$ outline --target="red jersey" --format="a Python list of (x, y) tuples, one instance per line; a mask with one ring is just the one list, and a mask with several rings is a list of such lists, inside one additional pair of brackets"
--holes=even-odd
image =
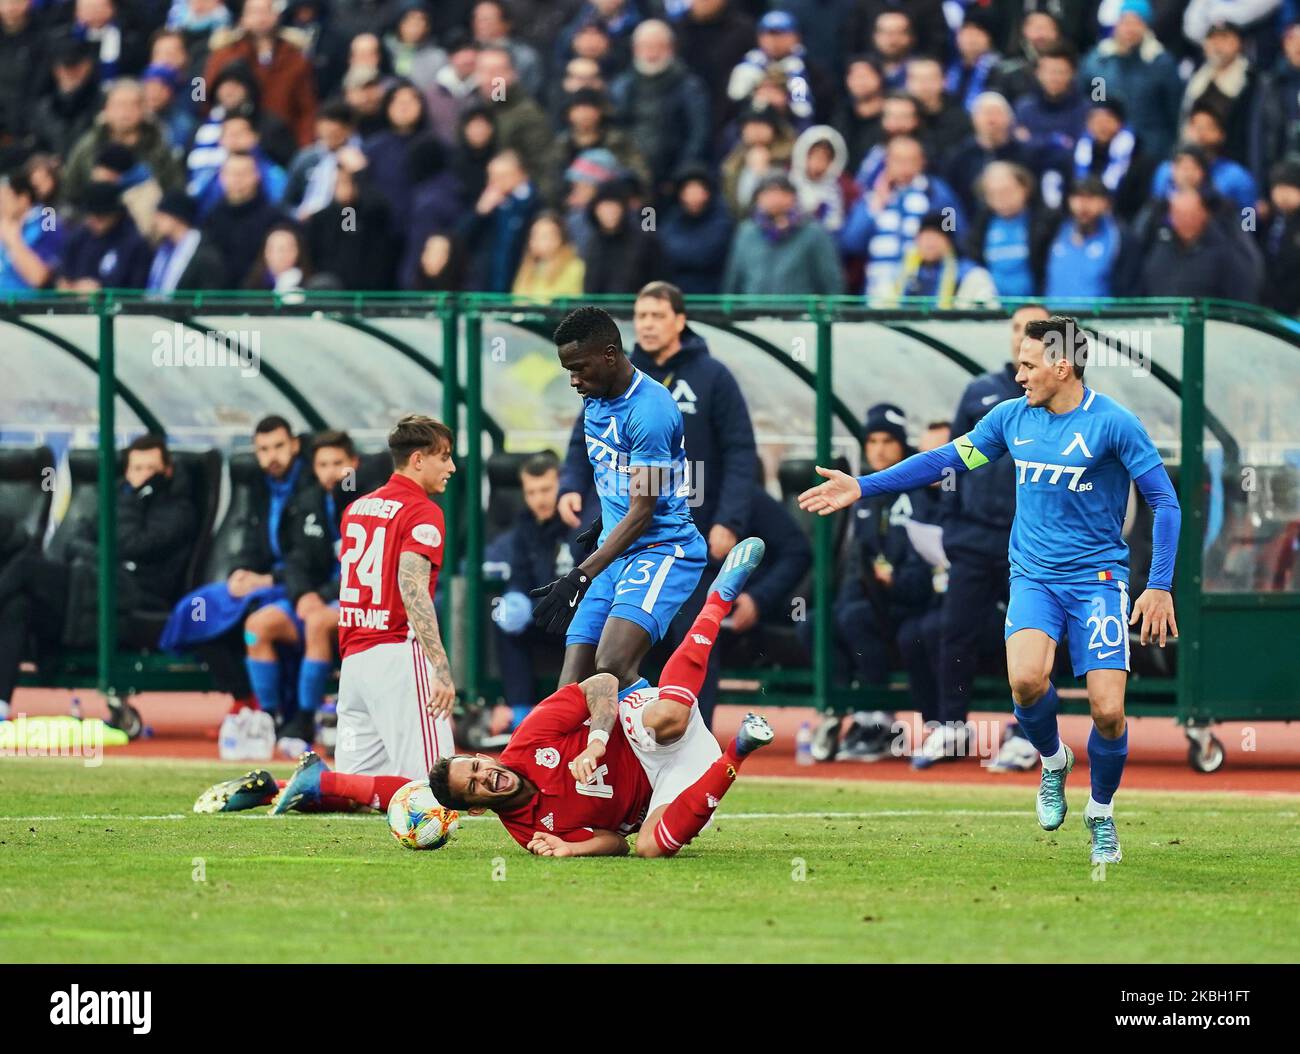
[(385, 485), (351, 503), (342, 516), (340, 532), (339, 645), (343, 659), (381, 643), (403, 643), (412, 636), (398, 586), (399, 559), (403, 552), (416, 552), (430, 559), (429, 594), (434, 596), (443, 553), (444, 537), (444, 514), (421, 487), (408, 477), (394, 473)]
[(588, 747), (589, 713), (584, 694), (579, 684), (567, 685), (537, 705), (517, 728), (499, 762), (533, 781), (540, 793), (517, 810), (497, 815), (512, 837), (525, 848), (536, 832), (548, 832), (571, 842), (586, 841), (595, 828), (627, 834), (636, 830), (644, 819), (652, 791), (644, 770), (620, 729), (614, 727), (593, 784), (579, 785), (567, 766)]

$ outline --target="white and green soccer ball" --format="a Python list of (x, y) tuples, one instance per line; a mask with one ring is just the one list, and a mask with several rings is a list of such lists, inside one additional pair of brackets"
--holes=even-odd
[(387, 814), (391, 834), (405, 847), (418, 850), (434, 850), (445, 845), (459, 825), (459, 813), (440, 805), (432, 793), (427, 780), (415, 780), (406, 784), (395, 793), (390, 801)]

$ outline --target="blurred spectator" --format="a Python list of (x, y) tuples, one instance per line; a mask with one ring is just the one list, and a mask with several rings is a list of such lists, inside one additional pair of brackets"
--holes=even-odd
[(732, 245), (723, 280), (722, 293), (837, 295), (843, 291), (843, 279), (833, 240), (823, 227), (801, 214), (796, 190), (787, 175), (775, 174), (765, 178), (756, 189), (752, 216), (741, 223)]
[[(895, 653), (909, 674), (912, 704), (926, 721), (937, 718), (935, 675), (920, 624), (934, 604), (934, 570), (915, 548), (908, 530), (914, 516), (920, 522), (936, 522), (938, 496), (933, 488), (925, 487), (902, 493), (862, 499), (853, 507), (850, 561), (838, 588), (833, 607), (835, 645), (860, 685), (881, 688), (887, 685)], [(887, 755), (894, 737), (892, 712), (865, 711), (854, 714), (836, 752), (839, 718), (830, 729), (819, 729), (823, 758), (835, 753), (843, 760), (875, 761)], [(906, 414), (896, 405), (880, 402), (868, 409), (864, 425), (863, 456), (867, 472), (883, 471), (913, 453), (906, 439)]]
[(295, 292), (304, 288), (312, 276), (308, 246), (300, 229), (291, 223), (278, 223), (267, 233), (259, 259), (244, 282), (244, 288), (279, 293)]
[(572, 58), (565, 64), (562, 75), (552, 86), (548, 99), (548, 111), (552, 124), (558, 127), (564, 123), (566, 106), (571, 97), (581, 91), (594, 91), (608, 99), (608, 86), (599, 65), (595, 60), (584, 58)]
[(632, 294), (658, 276), (658, 239), (643, 226), (641, 214), (633, 208), (630, 194), (623, 180), (614, 180), (601, 185), (587, 208), (593, 234), (584, 257), (585, 267), (584, 292), (594, 294)]
[(385, 35), (383, 42), (391, 58), (395, 74), (413, 83), (427, 97), (438, 86), (437, 75), (448, 61), (448, 56), (433, 35), (429, 9), (424, 0), (403, 0), (400, 14), (391, 31)]
[(0, 293), (11, 294), (47, 287), (54, 273), (63, 247), (64, 231), (50, 200), (41, 198), (28, 171), (20, 170), (10, 175), (0, 186)]
[(403, 288), (427, 292), (459, 292), (465, 288), (465, 262), (464, 251), (456, 238), (448, 234), (434, 234), (425, 239), (420, 248), (417, 266), (410, 285)]
[(187, 191), (198, 203), (200, 217), (205, 219), (221, 198), (222, 190), (219, 177), (225, 160), (233, 154), (246, 154), (255, 160), (263, 193), (271, 204), (278, 205), (284, 197), (288, 180), (285, 170), (275, 163), (262, 148), (260, 138), (249, 106), (244, 106), (234, 111), (227, 111), (221, 124), (221, 137), (215, 149), (205, 152), (204, 157), (209, 163), (191, 168)]
[(611, 123), (608, 100), (602, 93), (592, 89), (581, 89), (569, 97), (564, 110), (564, 126), (552, 143), (542, 170), (539, 188), (545, 200), (558, 203), (562, 191), (566, 172), (582, 151), (602, 148), (609, 151), (623, 171), (634, 175), (640, 184), (649, 187), (651, 176), (632, 133)]
[(568, 573), (583, 556), (572, 543), (579, 529), (568, 526), (558, 513), (559, 467), (556, 457), (548, 451), (525, 460), (519, 470), (524, 506), (510, 532), (509, 547), (510, 577), (504, 594), (492, 607), (493, 630), (506, 705), (512, 709), (515, 726), (530, 712), (538, 697), (534, 680), (535, 655), (538, 648), (553, 648), (553, 639), (531, 622), (534, 602), (527, 593)]
[(1266, 262), (1266, 278), (1262, 299), (1265, 306), (1289, 315), (1300, 313), (1300, 157), (1280, 161), (1270, 172), (1272, 216), (1262, 232), (1261, 242)]
[(145, 286), (152, 254), (148, 245), (123, 206), (119, 187), (109, 182), (92, 182), (87, 185), (76, 203), (83, 217), (81, 224), (73, 229), (65, 242), (59, 267), (58, 288), (65, 291), (92, 292), (101, 289), (139, 289)]
[(479, 49), (475, 70), (477, 100), (491, 110), (499, 149), (517, 152), (524, 169), (531, 173), (540, 170), (550, 145), (552, 134), (545, 112), (519, 82), (510, 50), (494, 45)]
[(99, 80), (92, 46), (74, 37), (62, 37), (51, 44), (53, 90), (38, 100), (31, 118), (31, 129), (39, 145), (65, 159), (73, 147), (94, 124), (99, 98)]
[(221, 71), (234, 62), (241, 62), (253, 73), (260, 90), (260, 103), (277, 116), (292, 130), (299, 146), (305, 146), (313, 140), (317, 97), (312, 66), (299, 47), (292, 43), (286, 31), (279, 29), (273, 0), (244, 0), (238, 28), (213, 33), (212, 50), (205, 72), (206, 83), (214, 84)]
[(976, 206), (976, 182), (986, 166), (993, 161), (1008, 161), (1036, 172), (1035, 153), (1031, 146), (1015, 138), (1013, 111), (1005, 98), (995, 92), (986, 92), (975, 99), (971, 106), (972, 133), (948, 154), (944, 167), (946, 179), (960, 197), (964, 207), (971, 212)]
[(990, 88), (989, 78), (1001, 59), (994, 46), (994, 22), (982, 7), (966, 6), (962, 22), (955, 35), (956, 56), (946, 72), (946, 90), (969, 110), (973, 110), (976, 100)]
[(1169, 221), (1160, 227), (1143, 261), (1140, 287), (1141, 295), (1163, 297), (1211, 297), (1251, 302), (1258, 298), (1262, 268), (1255, 259), (1246, 257), (1236, 240), (1214, 221), (1213, 200), (1202, 190), (1175, 190), (1169, 200)]
[(340, 155), (332, 202), (306, 220), (306, 235), (310, 256), (318, 280), (332, 278), (339, 289), (380, 290), (392, 288), (398, 261), (399, 246), (393, 238), (393, 218), (385, 198), (372, 188), (369, 169), (362, 153), (346, 149)]
[(620, 120), (630, 133), (650, 170), (653, 198), (671, 193), (671, 176), (682, 164), (708, 159), (711, 122), (706, 86), (676, 57), (672, 31), (665, 22), (649, 20), (638, 25), (632, 36), (633, 53), (632, 67), (611, 84), (611, 97)]
[(1067, 200), (1068, 213), (1059, 221), (1047, 252), (1043, 297), (1049, 301), (1116, 296), (1123, 287), (1115, 280), (1121, 271), (1121, 261), (1133, 251), (1125, 238), (1122, 224), (1111, 214), (1111, 196), (1105, 185), (1096, 176), (1086, 176), (1070, 188)]
[[(333, 670), (338, 619), (340, 522), (345, 508), (358, 491), (356, 475), (360, 460), (351, 437), (345, 432), (327, 429), (314, 437), (311, 446), (312, 481), (296, 493), (282, 517), (287, 521), (283, 577), (285, 595), (273, 598), (249, 615), (245, 623), (249, 680), (261, 709), (284, 718), (278, 729), (277, 748), (283, 756), (296, 757), (313, 743), (316, 735), (315, 719)], [(297, 668), (295, 705), (285, 706), (281, 656), (295, 660), (282, 666)]]
[[(939, 58), (945, 55), (949, 48), (951, 33), (944, 9), (944, 0), (858, 0), (856, 15), (847, 28), (846, 36), (852, 50), (871, 44), (877, 54), (885, 54), (885, 49), (874, 39), (880, 28), (879, 17), (888, 12), (904, 13), (907, 19), (908, 48), (914, 53)], [(893, 22), (889, 32), (897, 32), (898, 24)], [(897, 88), (902, 86), (900, 81), (891, 83), (891, 87)]]
[(973, 261), (960, 256), (950, 231), (951, 219), (938, 213), (932, 213), (922, 219), (913, 244), (902, 259), (895, 296), (935, 298), (940, 308), (969, 306), (984, 303), (996, 304), (998, 291), (988, 271)]
[(355, 129), (355, 117), (350, 107), (342, 101), (334, 100), (321, 105), (316, 120), (317, 137), (315, 142), (301, 149), (295, 156), (288, 171), (283, 203), (299, 220), (304, 220), (332, 201), (338, 166), (338, 154), (345, 148), (359, 149), (362, 142)]
[(1092, 103), (1087, 113), (1084, 132), (1076, 144), (1073, 156), (1073, 177), (1076, 181), (1092, 175), (1098, 178), (1111, 194), (1118, 214), (1125, 219), (1132, 219), (1146, 200), (1155, 162), (1126, 123), (1126, 110), (1115, 98)]
[(348, 70), (343, 79), (343, 92), (344, 100), (354, 113), (357, 132), (364, 140), (383, 131), (388, 125), (383, 105), (385, 93), (382, 76), (376, 67), (362, 66)]
[(933, 211), (945, 217), (950, 231), (963, 230), (964, 218), (960, 205), (952, 191), (943, 181), (926, 173), (924, 149), (918, 140), (909, 136), (896, 136), (887, 145), (884, 168), (871, 186), (863, 188), (863, 194), (854, 205), (839, 236), (840, 249), (844, 254), (866, 258), (865, 294), (869, 296), (896, 296), (903, 259), (911, 248), (922, 218)]
[(1174, 142), (1183, 88), (1174, 59), (1151, 31), (1152, 6), (1149, 0), (1123, 0), (1113, 34), (1098, 44), (1082, 62), (1079, 75), (1081, 92), (1096, 102), (1098, 90), (1104, 91), (1106, 99), (1119, 99), (1126, 108), (1130, 126), (1150, 157), (1166, 157)]
[(567, 238), (563, 222), (558, 214), (547, 211), (539, 214), (532, 222), (521, 264), (511, 291), (516, 295), (543, 301), (548, 301), (556, 297), (578, 297), (584, 292), (585, 265)]
[(451, 162), (453, 172), (467, 201), (476, 201), (486, 185), (488, 164), (500, 151), (492, 111), (485, 106), (474, 105), (466, 109), (460, 119)]
[(854, 176), (857, 187), (864, 189), (874, 186), (884, 169), (890, 141), (897, 136), (913, 137), (921, 143), (928, 157), (932, 149), (943, 153), (954, 145), (951, 141), (947, 143), (934, 143), (924, 127), (921, 108), (918, 100), (903, 91), (896, 91), (889, 94), (885, 99), (881, 122), (882, 140), (874, 146), (862, 160)]
[(769, 111), (749, 111), (740, 118), (738, 141), (721, 164), (724, 195), (734, 217), (744, 217), (750, 210), (755, 190), (761, 180), (770, 172), (788, 167), (793, 151), (794, 136), (790, 126)]
[(165, 138), (157, 125), (145, 113), (142, 88), (137, 81), (123, 79), (114, 84), (107, 92), (103, 110), (93, 127), (80, 138), (69, 154), (65, 171), (63, 189), (68, 200), (78, 200), (91, 179), (91, 171), (101, 150), (110, 143), (117, 143), (129, 149), (135, 159), (143, 165), (164, 190), (178, 189), (182, 182), (182, 173)]
[(1033, 90), (1038, 83), (1036, 74), (1038, 57), (1041, 52), (1065, 42), (1060, 25), (1051, 10), (1059, 7), (1053, 0), (1049, 0), (1048, 10), (1026, 10), (1014, 46), (994, 69), (989, 81), (989, 88), (1009, 99), (1017, 100)]
[(278, 117), (260, 107), (258, 85), (252, 74), (242, 62), (233, 62), (224, 69), (215, 83), (209, 86), (210, 99), (214, 101), (206, 117), (196, 130), (185, 162), (190, 174), (199, 169), (219, 162), (223, 157), (220, 142), (224, 120), (231, 113), (250, 113), (262, 148), (273, 163), (287, 165), (299, 148), (292, 133)]
[(1047, 45), (1037, 53), (1034, 87), (1015, 101), (1016, 135), (1046, 154), (1072, 154), (1077, 140), (1083, 132), (1089, 104), (1077, 88), (1077, 58), (1073, 48), (1064, 44)]
[[(832, 89), (827, 72), (810, 60), (803, 44), (800, 29), (793, 16), (786, 10), (774, 10), (766, 13), (759, 22), (757, 28), (758, 47), (748, 51), (732, 72), (728, 81), (727, 94), (732, 103), (741, 108), (751, 104), (754, 94), (767, 75), (775, 71), (781, 75), (790, 97), (790, 116), (797, 129), (805, 128), (821, 115), (829, 112), (829, 99)], [(821, 12), (819, 17), (825, 20), (827, 13)]]
[[(1223, 154), (1226, 144), (1226, 133), (1219, 111), (1212, 103), (1202, 100), (1194, 105), (1184, 127), (1184, 143), (1199, 148), (1208, 167), (1211, 183), (1215, 191), (1232, 202), (1240, 210), (1254, 208), (1258, 199), (1258, 190), (1254, 178), (1246, 168)], [(1155, 173), (1152, 184), (1152, 195), (1158, 198), (1168, 197), (1173, 187), (1173, 160), (1161, 162)]]
[[(1265, 33), (1273, 28), (1269, 15), (1281, 5), (1279, 0), (1190, 0), (1183, 13), (1182, 30), (1187, 38), (1196, 43), (1203, 43), (1212, 34), (1216, 26), (1226, 22), (1241, 27), (1253, 24)], [(1294, 7), (1288, 13), (1294, 16)]]
[(228, 28), (232, 21), (230, 11), (222, 0), (172, 0), (166, 19), (166, 26), (171, 29), (177, 29), (188, 35), (208, 37), (217, 30)]
[(477, 60), (477, 49), (467, 34), (462, 32), (449, 36), (444, 42), (448, 57), (446, 63), (438, 69), (433, 86), (425, 92), (433, 127), (444, 141), (455, 142), (460, 125), (462, 111), (475, 91), (476, 82), (474, 76)]
[(1033, 296), (1041, 287), (1048, 235), (1036, 196), (1036, 182), (1031, 172), (1019, 166), (1005, 162), (994, 162), (985, 168), (978, 182), (979, 208), (975, 216), (968, 244), (971, 258), (986, 267), (999, 296), (1018, 298)]
[(175, 152), (184, 151), (188, 146), (198, 123), (187, 98), (179, 94), (178, 70), (164, 65), (149, 65), (141, 76), (145, 113), (162, 131), (169, 147)]
[(1243, 165), (1249, 164), (1251, 124), (1257, 88), (1257, 73), (1242, 51), (1242, 39), (1240, 29), (1229, 21), (1215, 21), (1204, 40), (1205, 62), (1192, 74), (1183, 97), (1182, 112), (1185, 118), (1201, 106), (1214, 111), (1223, 127), (1226, 136), (1220, 150), (1225, 156)]
[[(141, 623), (129, 617), (137, 611), (165, 612), (177, 598), (195, 538), (195, 508), (186, 489), (173, 480), (173, 460), (163, 437), (143, 434), (129, 445), (123, 459), (123, 477), (116, 489), (116, 597), (119, 642), (128, 647), (150, 647), (156, 642), (141, 633)], [(35, 545), (16, 554), (0, 570), (0, 718), (8, 717), (21, 661), (26, 658), (29, 635), (36, 641), (38, 663), (46, 662), (67, 648), (94, 646), (98, 621), (98, 525), (93, 517), (80, 525), (84, 531), (72, 539), (63, 560), (46, 556)]]
[(1263, 73), (1260, 79), (1252, 131), (1251, 169), (1262, 183), (1272, 163), (1291, 154), (1300, 154), (1300, 20), (1287, 25), (1282, 34), (1282, 53), (1272, 68)]
[(916, 101), (922, 125), (917, 131), (934, 153), (936, 163), (940, 164), (943, 151), (964, 140), (971, 133), (971, 120), (964, 104), (948, 91), (942, 64), (936, 59), (922, 56), (909, 60), (904, 90)]
[(367, 179), (372, 190), (382, 197), (387, 204), (393, 221), (395, 238), (402, 238), (409, 222), (411, 206), (411, 176), (410, 155), (415, 145), (432, 136), (422, 95), (414, 84), (404, 79), (392, 82), (385, 96), (383, 110), (388, 126), (364, 141), (363, 150), (367, 160)]
[(712, 129), (716, 135), (725, 123), (730, 104), (727, 93), (727, 87), (733, 71), (753, 46), (756, 38), (754, 22), (731, 0), (691, 0), (688, 9), (674, 25), (677, 38), (678, 53), (685, 64), (706, 86), (712, 114)]
[(122, 203), (139, 231), (145, 233), (151, 230), (154, 210), (162, 194), (162, 190), (146, 165), (137, 162), (131, 150), (122, 144), (109, 142), (100, 149), (94, 159), (90, 174), (90, 180), (115, 184), (119, 189)]
[(791, 162), (790, 178), (797, 191), (800, 210), (834, 235), (843, 225), (846, 209), (846, 197), (857, 189), (845, 172), (847, 149), (842, 136), (830, 125), (814, 125), (805, 130), (795, 142)]
[(471, 21), (471, 34), (475, 43), (480, 49), (490, 47), (504, 48), (508, 51), (520, 85), (527, 94), (534, 98), (538, 97), (543, 86), (543, 69), (539, 55), (533, 47), (513, 36), (513, 24), (503, 0), (481, 0), (473, 6)]
[(10, 138), (21, 139), (34, 130), (30, 122), (30, 106), (37, 88), (48, 75), (50, 41), (48, 31), (33, 14), (32, 0), (1, 0), (0, 5), (0, 126)]
[(539, 205), (538, 195), (518, 154), (505, 149), (488, 164), (486, 183), (471, 213), (462, 223), (461, 232), (469, 259), (468, 266), (469, 288), (491, 292), (508, 292), (512, 286), (522, 255), (529, 224)]
[[(311, 66), (318, 98), (325, 98), (337, 91), (344, 73), (346, 45), (345, 38), (338, 28), (329, 0), (287, 0), (282, 6), (280, 20), (286, 33), (301, 50)], [(375, 24), (375, 28), (392, 24), (389, 19)]]
[(867, 56), (858, 56), (849, 60), (844, 80), (844, 91), (839, 94), (832, 123), (844, 137), (848, 151), (848, 171), (856, 172), (866, 154), (883, 139), (882, 118), (885, 98), (883, 78), (879, 70)]
[(663, 260), (663, 272), (667, 280), (689, 295), (706, 295), (719, 293), (734, 226), (730, 214), (718, 191), (706, 165), (685, 166), (678, 172), (676, 200), (659, 227), (659, 237)]
[[(884, 77), (886, 90), (902, 90), (905, 86), (907, 61), (913, 56), (916, 45), (916, 38), (911, 17), (902, 9), (891, 9), (882, 3), (871, 6), (885, 8), (875, 15), (871, 33), (871, 56)], [(936, 41), (926, 52), (936, 57), (942, 52), (943, 45)]]
[(594, 228), (589, 209), (599, 187), (605, 183), (620, 180), (624, 175), (613, 154), (603, 148), (595, 148), (581, 152), (565, 172), (564, 224), (569, 239), (584, 259), (591, 252)]
[(72, 33), (96, 47), (99, 78), (106, 83), (124, 74), (139, 72), (143, 64), (142, 42), (127, 18), (123, 18), (115, 0), (73, 0)]
[(410, 211), (406, 218), (403, 238), (404, 250), (398, 274), (399, 286), (410, 289), (425, 241), (432, 234), (454, 231), (464, 212), (466, 200), (458, 180), (450, 165), (449, 150), (434, 136), (424, 136), (411, 146), (408, 156), (408, 169), (411, 182)]
[(204, 221), (204, 232), (221, 253), (225, 266), (225, 288), (233, 289), (240, 288), (261, 251), (267, 231), (280, 217), (277, 209), (271, 204), (262, 190), (260, 172), (256, 159), (251, 154), (231, 154), (223, 163), (218, 179), (220, 195)]
[(157, 294), (178, 291), (226, 289), (226, 270), (220, 252), (197, 228), (197, 207), (195, 202), (182, 192), (172, 191), (162, 196), (154, 212), (153, 231), (157, 246), (148, 274), (146, 289)]
[(596, 58), (605, 72), (627, 67), (631, 49), (631, 35), (644, 16), (636, 0), (586, 0), (558, 34), (555, 53), (555, 65), (561, 66), (574, 56)]

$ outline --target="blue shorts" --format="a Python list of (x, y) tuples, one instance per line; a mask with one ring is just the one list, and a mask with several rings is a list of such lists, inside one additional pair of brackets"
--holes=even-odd
[[(287, 598), (282, 598), (271, 602), (268, 606), (277, 607), (285, 613), (295, 628), (299, 642), (305, 642), (305, 624), (297, 614), (295, 604)], [(327, 603), (329, 608), (338, 609), (339, 601), (335, 600)], [(252, 643), (246, 637), (246, 643)]]
[(707, 544), (699, 534), (688, 544), (662, 543), (624, 554), (595, 578), (582, 600), (566, 634), (566, 645), (598, 642), (607, 619), (613, 616), (633, 622), (645, 629), (653, 643), (662, 639), (681, 606), (693, 593), (707, 562)]
[(1075, 677), (1081, 677), (1094, 668), (1128, 670), (1130, 653), (1129, 634), (1130, 601), (1127, 583), (1117, 578), (1087, 583), (1049, 584), (1017, 576), (1012, 576), (1004, 632), (1004, 639), (1022, 629), (1039, 629), (1060, 643), (1063, 633), (1068, 636), (1071, 661)]

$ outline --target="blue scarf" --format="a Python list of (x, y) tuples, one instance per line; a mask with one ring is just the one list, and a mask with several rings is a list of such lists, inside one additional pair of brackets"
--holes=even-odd
[(273, 558), (273, 566), (279, 570), (284, 563), (278, 534), (283, 515), (294, 492), (303, 465), (302, 458), (295, 458), (289, 470), (281, 480), (266, 478), (270, 494), (270, 504), (268, 520), (269, 543)]

